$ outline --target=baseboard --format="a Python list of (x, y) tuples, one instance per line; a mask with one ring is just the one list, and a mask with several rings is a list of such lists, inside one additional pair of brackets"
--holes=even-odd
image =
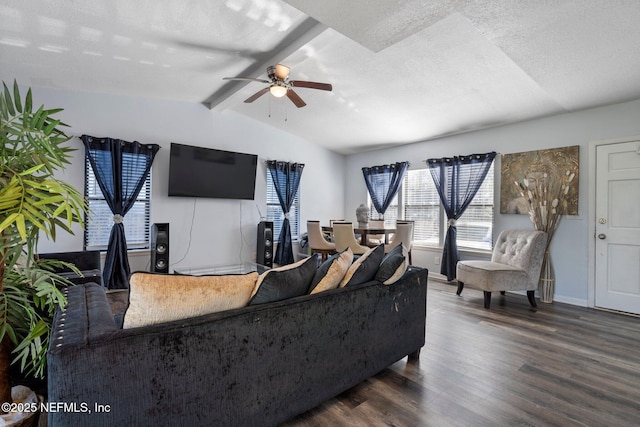
[(586, 299), (582, 299), (569, 297), (559, 296), (554, 296), (554, 301), (567, 304), (585, 307), (589, 307), (588, 303)]
[[(561, 303), (584, 307), (589, 307), (587, 300), (583, 299), (568, 297), (558, 295), (554, 297), (554, 301)], [(455, 279), (452, 281), (448, 281), (446, 276), (439, 273), (429, 272), (429, 280), (437, 281), (438, 282), (447, 284), (457, 286), (457, 282)], [(518, 294), (526, 296), (526, 291), (509, 291), (509, 292)]]
[[(559, 295), (554, 295), (554, 302), (563, 303), (571, 305), (579, 306), (584, 307), (588, 307), (587, 300), (575, 298), (567, 297)], [(511, 293), (514, 293), (526, 296), (526, 291), (507, 291)], [(548, 303), (540, 302), (543, 305)], [(539, 294), (535, 296), (539, 298)]]
[(456, 285), (457, 287), (457, 282), (455, 279), (452, 281), (448, 281), (447, 277), (444, 275), (439, 273), (433, 272), (430, 271), (428, 275), (429, 279), (447, 284)]

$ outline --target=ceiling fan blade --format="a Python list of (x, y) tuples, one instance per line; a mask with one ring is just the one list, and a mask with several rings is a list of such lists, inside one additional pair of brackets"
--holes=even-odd
[(299, 97), (300, 96), (291, 89), (288, 89), (286, 94), (289, 99), (299, 108), (303, 107), (307, 104)]
[(317, 82), (305, 81), (294, 80), (288, 83), (294, 87), (300, 87), (316, 89), (328, 91), (332, 91), (332, 85), (327, 83), (319, 83)]
[(223, 80), (235, 80), (250, 81), (254, 81), (262, 83), (270, 84), (271, 82), (268, 80), (255, 78), (243, 77), (224, 77)]
[(267, 88), (262, 89), (244, 101), (246, 103), (250, 103), (254, 101), (269, 91), (269, 87), (265, 87)]
[(276, 67), (275, 71), (275, 75), (278, 79), (283, 80), (284, 80), (288, 77), (290, 70), (290, 68), (281, 64), (277, 64)]
[(267, 52), (247, 49), (235, 49), (231, 47), (224, 47), (222, 44), (218, 45), (214, 43), (200, 43), (183, 40), (175, 40), (171, 38), (166, 40), (171, 43), (174, 43), (181, 47), (189, 49), (195, 49), (204, 51), (218, 55), (224, 55), (248, 58), (257, 61), (261, 60)]

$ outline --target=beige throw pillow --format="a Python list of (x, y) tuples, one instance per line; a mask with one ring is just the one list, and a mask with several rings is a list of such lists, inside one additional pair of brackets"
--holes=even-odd
[(135, 272), (130, 279), (130, 291), (129, 306), (124, 316), (123, 329), (140, 327), (158, 323), (167, 322), (246, 306), (248, 302), (258, 277), (258, 273), (254, 272), (243, 275), (224, 275), (196, 276)]
[(324, 291), (337, 288), (353, 261), (353, 252), (349, 247), (347, 250), (343, 251), (339, 254), (333, 256), (328, 260), (323, 263), (317, 271), (312, 283), (312, 290), (309, 294), (315, 294)]

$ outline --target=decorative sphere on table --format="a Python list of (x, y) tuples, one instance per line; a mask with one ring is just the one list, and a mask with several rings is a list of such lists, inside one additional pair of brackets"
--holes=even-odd
[(363, 204), (359, 204), (361, 205), (356, 209), (356, 216), (358, 223), (359, 227), (366, 227), (368, 223), (369, 217), (369, 211), (368, 207)]

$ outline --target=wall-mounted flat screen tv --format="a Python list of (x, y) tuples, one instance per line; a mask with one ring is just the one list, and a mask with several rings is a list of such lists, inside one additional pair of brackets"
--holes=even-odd
[(258, 156), (257, 155), (171, 143), (170, 152), (169, 180), (168, 195), (173, 196), (254, 200), (255, 182)]

